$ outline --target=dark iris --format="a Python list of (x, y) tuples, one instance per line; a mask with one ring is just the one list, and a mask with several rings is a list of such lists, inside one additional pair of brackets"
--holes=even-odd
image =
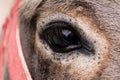
[(86, 49), (88, 51), (92, 51), (92, 50), (91, 46), (88, 45), (86, 41), (82, 39), (79, 33), (69, 24), (65, 22), (60, 21), (58, 22), (53, 22), (46, 25), (48, 28), (43, 31), (41, 35), (40, 35), (43, 40), (47, 43), (54, 52), (58, 52), (63, 53), (68, 52), (79, 49)]

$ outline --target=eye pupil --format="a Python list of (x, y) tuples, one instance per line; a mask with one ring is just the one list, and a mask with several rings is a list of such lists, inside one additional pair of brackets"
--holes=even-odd
[(74, 33), (72, 29), (69, 28), (71, 28), (70, 25), (62, 23), (63, 24), (59, 23), (55, 24), (57, 23), (53, 24), (51, 24), (51, 27), (48, 31), (47, 29), (45, 33), (49, 33), (46, 35), (49, 36), (49, 40), (48, 38), (50, 44), (54, 45), (58, 45), (55, 47), (59, 47), (60, 49), (60, 47), (64, 48), (70, 45), (77, 45), (78, 41), (79, 41), (78, 36)]
[(70, 44), (74, 44), (75, 45), (76, 43), (76, 46), (79, 40), (77, 35), (71, 31), (67, 29), (63, 29), (65, 30), (62, 30), (63, 39), (69, 43)]

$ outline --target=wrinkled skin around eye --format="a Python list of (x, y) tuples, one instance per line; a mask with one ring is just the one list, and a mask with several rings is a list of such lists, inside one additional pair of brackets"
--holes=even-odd
[[(22, 46), (26, 61), (30, 72), (32, 76), (33, 80), (54, 80), (52, 79), (59, 80), (120, 80), (120, 5), (120, 1), (118, 0), (85, 0), (84, 2), (81, 0), (45, 0), (47, 1), (41, 0), (33, 0), (35, 1), (26, 0), (24, 3), (24, 0), (21, 6), (20, 7), (19, 16), (20, 37), (22, 42)], [(38, 26), (45, 24), (48, 21), (40, 22), (45, 18), (50, 17), (51, 15), (61, 13), (71, 17), (75, 19), (77, 24), (81, 24), (78, 26), (85, 31), (85, 34), (89, 36), (86, 37), (92, 42), (94, 40), (98, 40), (94, 43), (96, 47), (96, 54), (99, 49), (101, 49), (102, 53), (101, 51), (102, 58), (100, 59), (93, 59), (92, 62), (96, 63), (97, 60), (101, 62), (100, 63), (91, 65), (89, 61), (93, 57), (83, 55), (83, 56), (79, 58), (75, 57), (75, 59), (73, 60), (67, 60), (69, 61), (64, 63), (64, 60), (65, 59), (61, 59), (63, 60), (63, 62), (55, 61), (57, 60), (53, 59), (54, 55), (51, 55), (50, 50), (48, 47), (48, 52), (45, 48), (40, 48), (40, 46), (45, 46), (45, 43), (40, 43), (37, 37), (37, 32), (41, 31), (40, 30)], [(105, 45), (106, 51), (102, 51), (104, 45)], [(101, 40), (101, 44), (98, 45), (97, 42), (98, 44)], [(67, 57), (61, 56), (66, 59)], [(85, 61), (87, 62), (83, 63), (81, 63)], [(89, 33), (93, 33), (94, 34), (89, 34)], [(58, 54), (57, 57), (59, 57)]]

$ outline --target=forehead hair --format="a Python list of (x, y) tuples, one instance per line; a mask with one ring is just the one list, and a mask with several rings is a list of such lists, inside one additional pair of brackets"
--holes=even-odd
[(53, 9), (54, 8), (61, 8), (65, 10), (66, 9), (68, 11), (76, 8), (79, 7), (85, 8), (91, 11), (94, 11), (94, 9), (91, 5), (91, 3), (84, 0), (23, 0), (20, 6), (19, 11), (19, 15), (21, 19), (22, 17), (22, 21), (23, 19), (30, 20), (31, 20), (33, 16), (37, 11), (38, 13), (38, 9), (42, 11), (44, 11), (44, 9), (49, 8), (51, 5)]

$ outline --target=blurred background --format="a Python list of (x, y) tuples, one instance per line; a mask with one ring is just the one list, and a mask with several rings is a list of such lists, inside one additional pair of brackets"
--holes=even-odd
[(16, 0), (0, 0), (0, 41), (1, 39), (2, 27), (4, 23), (7, 16), (8, 16), (11, 9), (15, 1)]

